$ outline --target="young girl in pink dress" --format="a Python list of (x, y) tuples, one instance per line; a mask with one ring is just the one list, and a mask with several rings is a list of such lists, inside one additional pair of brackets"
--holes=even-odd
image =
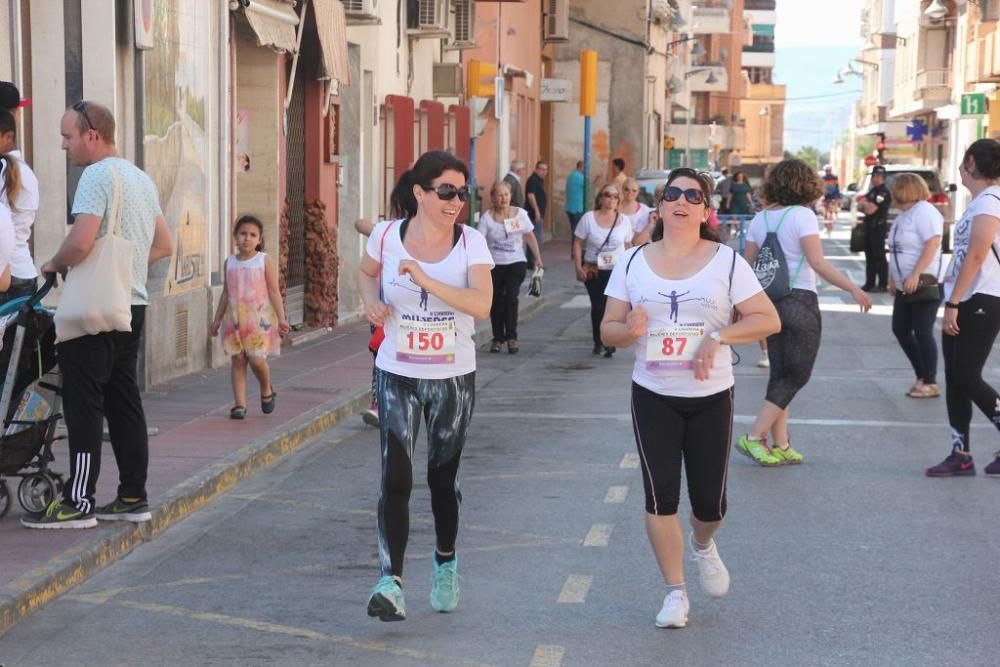
[(260, 384), (261, 408), (266, 415), (274, 411), (276, 393), (271, 385), (267, 356), (280, 354), (280, 339), (288, 334), (289, 326), (286, 320), (274, 262), (262, 250), (263, 224), (256, 216), (244, 215), (236, 221), (234, 232), (236, 253), (226, 259), (224, 289), (210, 332), (211, 337), (217, 336), (222, 326), (224, 351), (231, 356), (233, 393), (235, 404), (230, 413), (231, 419), (244, 419), (246, 415), (246, 382), (248, 364)]

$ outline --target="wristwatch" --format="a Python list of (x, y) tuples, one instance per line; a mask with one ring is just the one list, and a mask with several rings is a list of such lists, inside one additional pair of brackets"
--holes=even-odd
[(720, 345), (724, 344), (721, 334), (718, 331), (714, 331), (710, 333), (709, 332), (708, 337), (719, 343)]
[(959, 304), (954, 303), (950, 302), (945, 302), (943, 306), (947, 309), (959, 309)]

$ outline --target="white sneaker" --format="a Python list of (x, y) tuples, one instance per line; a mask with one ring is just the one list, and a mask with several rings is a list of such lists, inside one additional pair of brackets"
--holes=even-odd
[(682, 628), (686, 627), (690, 607), (688, 599), (685, 592), (681, 590), (676, 590), (671, 592), (665, 597), (662, 608), (656, 617), (655, 623), (656, 627), (665, 628)]
[(691, 539), (692, 554), (690, 559), (698, 564), (701, 587), (709, 595), (713, 597), (723, 597), (730, 591), (730, 576), (726, 567), (719, 555), (714, 540), (707, 550), (699, 550), (694, 543), (692, 534)]
[(769, 358), (767, 355), (763, 355), (758, 361), (756, 365), (761, 368), (769, 368), (770, 366)]

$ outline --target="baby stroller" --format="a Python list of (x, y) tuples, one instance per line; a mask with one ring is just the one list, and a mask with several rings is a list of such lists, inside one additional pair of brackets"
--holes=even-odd
[(31, 296), (16, 298), (0, 306), (0, 323), (3, 345), (0, 355), (0, 371), (3, 382), (0, 392), (0, 415), (4, 417), (0, 434), (0, 517), (4, 516), (12, 504), (10, 490), (4, 477), (15, 476), (22, 478), (17, 490), (19, 503), (27, 512), (42, 512), (63, 488), (62, 476), (48, 469), (49, 464), (55, 460), (50, 447), (56, 438), (56, 427), (60, 419), (60, 386), (58, 382), (47, 382), (42, 378), (56, 366), (54, 312), (41, 305), (41, 301), (54, 284), (54, 276), (47, 276), (44, 285)]

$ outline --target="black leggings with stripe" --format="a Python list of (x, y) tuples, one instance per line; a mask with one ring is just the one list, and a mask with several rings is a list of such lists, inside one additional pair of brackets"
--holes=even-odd
[(954, 445), (968, 452), (970, 448), (970, 427), (973, 414), (973, 403), (1000, 430), (1000, 396), (994, 388), (984, 380), (982, 373), (1000, 329), (1000, 297), (977, 293), (959, 305), (957, 322), (959, 329), (959, 336), (942, 335), (942, 343), (946, 383), (946, 400), (948, 417)]
[(733, 387), (706, 397), (676, 397), (660, 395), (633, 382), (631, 406), (633, 426), (639, 454), (644, 487), (647, 513), (662, 516), (677, 514), (680, 496), (682, 463), (687, 476), (688, 493), (693, 515), (702, 522), (719, 522), (726, 514), (726, 483), (733, 422)]
[(461, 496), (457, 480), (461, 455), (467, 436), (475, 401), (475, 373), (444, 379), (421, 379), (409, 378), (378, 369), (376, 373), (381, 453), (381, 489), (378, 507), (377, 524), (380, 567), (382, 574), (402, 577), (404, 556), (409, 534), (409, 500), (413, 483), (412, 462), (421, 420), (427, 425), (428, 463), (427, 476), (435, 525), (437, 548), (442, 554), (454, 551), (457, 534)]

